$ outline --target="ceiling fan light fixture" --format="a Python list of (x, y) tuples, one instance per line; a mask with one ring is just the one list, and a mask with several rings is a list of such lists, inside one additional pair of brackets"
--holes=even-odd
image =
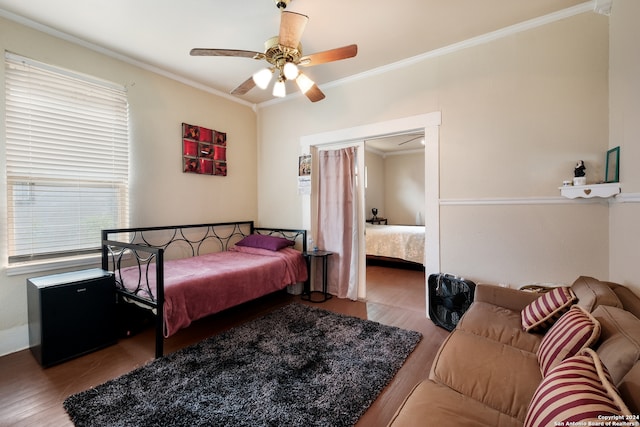
[(284, 75), (287, 80), (294, 80), (299, 75), (299, 71), (298, 68), (295, 63), (291, 62), (286, 62), (283, 67), (283, 73)]
[(268, 68), (264, 68), (253, 74), (252, 78), (255, 83), (258, 87), (262, 89), (266, 89), (270, 82), (273, 74), (272, 70)]
[(286, 97), (286, 80), (295, 81), (304, 95), (312, 102), (317, 102), (325, 98), (325, 95), (313, 81), (300, 73), (300, 67), (309, 67), (350, 58), (357, 56), (358, 48), (356, 44), (340, 47), (303, 56), (301, 41), (302, 36), (309, 17), (300, 13), (285, 10), (292, 0), (273, 0), (280, 11), (280, 25), (278, 35), (267, 39), (264, 44), (264, 52), (238, 49), (204, 48), (195, 48), (190, 51), (190, 56), (238, 57), (264, 61), (271, 65), (254, 73), (230, 92), (232, 95), (243, 96), (256, 87), (266, 90), (274, 79), (274, 73), (278, 72), (272, 90), (273, 95), (277, 97)]
[(286, 96), (286, 89), (284, 81), (280, 78), (274, 85), (272, 93), (274, 97), (277, 97), (282, 98)]
[(315, 83), (308, 77), (304, 74), (300, 73), (296, 79), (296, 82), (299, 88), (303, 94), (305, 94), (312, 88)]

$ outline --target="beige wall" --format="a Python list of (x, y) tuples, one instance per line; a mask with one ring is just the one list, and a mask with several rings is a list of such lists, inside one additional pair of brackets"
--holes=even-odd
[(384, 160), (383, 155), (366, 150), (365, 164), (367, 171), (367, 185), (365, 191), (365, 217), (368, 218), (372, 217), (371, 208), (378, 208), (378, 217), (385, 217), (385, 177)]
[[(257, 219), (257, 143), (255, 114), (251, 108), (178, 82), (0, 18), (0, 49), (115, 82), (127, 86), (130, 104), (131, 144), (131, 226), (139, 226)], [(0, 124), (0, 178), (3, 182), (0, 192), (0, 237), (0, 354), (25, 346), (27, 342), (26, 278), (53, 273), (58, 271), (44, 271), (29, 274), (7, 275), (6, 219), (6, 192), (4, 152), (4, 120)], [(229, 171), (228, 177), (202, 176), (182, 173), (181, 158), (181, 125), (182, 121), (227, 132)], [(4, 65), (0, 69), (0, 87), (4, 87)], [(4, 117), (4, 90), (0, 107), (0, 116)]]
[(409, 154), (396, 153), (384, 155), (366, 150), (365, 163), (367, 170), (367, 185), (365, 191), (365, 218), (372, 217), (371, 208), (376, 207), (378, 211), (378, 217), (387, 218), (389, 224), (415, 225), (418, 211), (423, 225), (424, 221), (425, 191), (425, 180), (424, 167), (425, 163), (424, 152), (413, 152)]
[(259, 110), (259, 218), (262, 223), (277, 222), (294, 226), (302, 224), (305, 200), (295, 193), (295, 161), (300, 152), (300, 137), (437, 111), (443, 112), (440, 133), (440, 200), (441, 270), (462, 275), (481, 282), (508, 283), (514, 286), (532, 282), (572, 282), (578, 275), (587, 273), (603, 278), (609, 277), (607, 202), (586, 203), (560, 198), (558, 188), (562, 180), (571, 178), (575, 161), (582, 159), (587, 163), (589, 180), (594, 181), (600, 177), (608, 144), (608, 17), (593, 13), (586, 13), (423, 61), (407, 67), (352, 81), (339, 87), (326, 89), (327, 99), (313, 105), (304, 98), (289, 98), (287, 102), (275, 103)]
[[(387, 155), (384, 162), (385, 168), (385, 212), (390, 224), (411, 225), (424, 225), (425, 187), (425, 157), (424, 152), (414, 152), (410, 154)], [(418, 212), (422, 224), (416, 224)]]
[[(636, 0), (615, 0), (611, 17), (587, 13), (394, 70), (325, 89), (328, 99), (313, 105), (301, 96), (259, 108), (257, 118), (251, 109), (0, 18), (0, 48), (127, 85), (130, 93), (132, 128), (132, 226), (257, 218), (262, 225), (302, 227), (307, 196), (297, 195), (297, 165), (301, 137), (437, 111), (443, 112), (440, 133), (440, 199), (441, 270), (463, 275), (473, 280), (517, 285), (532, 282), (569, 282), (582, 273), (626, 283), (640, 293), (636, 243), (640, 235), (640, 174), (633, 162), (639, 158), (640, 124), (640, 59), (635, 42), (640, 35), (633, 18), (640, 13)], [(179, 123), (185, 121), (229, 132), (229, 176), (224, 178), (187, 175), (180, 172)], [(602, 174), (605, 150), (618, 144), (622, 147), (621, 178), (624, 191), (618, 202), (582, 202), (559, 198), (557, 187), (562, 180), (570, 178), (575, 161), (586, 160), (588, 179), (595, 182)], [(26, 275), (7, 276), (6, 265), (0, 267), (0, 354), (26, 344)], [(0, 197), (0, 242), (6, 242), (6, 187), (3, 182)], [(0, 180), (4, 180), (4, 149), (0, 153)], [(4, 146), (4, 122), (0, 122), (0, 145)], [(5, 244), (1, 244), (0, 260), (7, 260)], [(4, 85), (4, 70), (0, 69), (0, 84)]]
[(640, 295), (640, 252), (637, 245), (640, 240), (640, 169), (637, 164), (640, 157), (640, 50), (637, 42), (640, 38), (640, 29), (637, 23), (637, 18), (640, 14), (640, 2), (633, 0), (614, 0), (610, 21), (610, 118), (609, 147), (621, 146), (620, 178), (623, 192), (616, 203), (611, 203), (610, 218), (610, 280), (636, 288), (636, 293)]

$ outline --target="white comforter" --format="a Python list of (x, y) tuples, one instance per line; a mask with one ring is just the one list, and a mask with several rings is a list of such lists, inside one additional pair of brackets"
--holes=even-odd
[(425, 265), (425, 257), (424, 253), (425, 243), (425, 226), (385, 225), (377, 225), (367, 224), (365, 233), (366, 241), (366, 254), (369, 255), (397, 258)]

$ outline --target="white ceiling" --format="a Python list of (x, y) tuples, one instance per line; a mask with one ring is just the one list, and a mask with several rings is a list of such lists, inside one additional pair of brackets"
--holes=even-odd
[[(263, 41), (278, 34), (280, 12), (272, 0), (0, 0), (0, 15), (47, 31), (51, 30), (108, 50), (221, 92), (228, 93), (267, 63), (247, 58), (215, 57), (191, 57), (188, 52), (194, 47), (241, 49), (263, 52)], [(409, 0), (396, 2), (377, 0), (292, 0), (287, 10), (306, 14), (310, 18), (302, 38), (303, 53), (308, 54), (356, 43), (359, 48), (357, 57), (304, 69), (306, 74), (322, 86), (440, 48), (582, 3), (584, 0)], [(240, 98), (250, 103), (259, 103), (272, 99), (271, 92), (255, 88)], [(287, 92), (294, 91), (295, 87), (288, 82)]]

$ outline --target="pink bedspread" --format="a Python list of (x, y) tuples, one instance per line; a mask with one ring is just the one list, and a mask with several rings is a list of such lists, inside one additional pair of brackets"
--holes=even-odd
[[(276, 251), (237, 246), (228, 251), (164, 262), (164, 336), (169, 337), (180, 329), (189, 326), (192, 321), (254, 299), (307, 279), (306, 263), (300, 251), (291, 248), (287, 248)], [(139, 274), (137, 266), (121, 270), (120, 278), (127, 289), (134, 290), (138, 284)], [(149, 286), (154, 294), (156, 289), (154, 268), (149, 278)]]

